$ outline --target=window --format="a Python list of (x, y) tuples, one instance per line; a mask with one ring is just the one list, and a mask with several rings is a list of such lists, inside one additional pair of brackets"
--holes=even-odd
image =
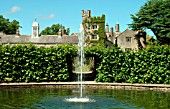
[(33, 30), (36, 30), (36, 27), (33, 27)]
[(98, 40), (99, 38), (99, 36), (95, 34), (94, 34), (90, 36), (90, 40)]
[(93, 35), (92, 34), (91, 39), (96, 39), (97, 41), (98, 37), (97, 35)]
[(94, 24), (90, 27), (93, 29), (97, 29), (98, 28), (97, 24)]
[(131, 37), (126, 37), (126, 42), (131, 42)]

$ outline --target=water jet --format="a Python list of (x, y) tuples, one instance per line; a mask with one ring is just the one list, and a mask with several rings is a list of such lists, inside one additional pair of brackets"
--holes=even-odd
[(85, 59), (84, 52), (84, 29), (82, 24), (80, 24), (80, 27), (78, 37), (79, 40), (78, 45), (78, 54), (77, 61), (76, 65), (77, 63), (76, 71), (73, 71), (78, 74), (78, 82), (80, 83), (78, 87), (79, 87), (79, 93), (80, 93), (79, 97), (69, 98), (65, 99), (66, 102), (82, 102), (80, 103), (89, 102), (94, 102), (96, 101), (87, 97), (84, 97), (83, 94), (83, 73), (85, 74), (90, 73), (92, 72), (83, 71), (83, 66), (85, 65), (84, 60)]

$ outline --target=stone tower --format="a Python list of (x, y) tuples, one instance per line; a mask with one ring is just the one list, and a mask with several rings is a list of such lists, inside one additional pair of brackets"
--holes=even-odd
[(35, 20), (32, 25), (32, 37), (34, 38), (38, 38), (39, 36), (39, 25), (37, 21), (36, 22), (37, 18), (35, 18)]
[(82, 10), (82, 23), (84, 30), (85, 46), (90, 46), (101, 45), (103, 44), (104, 46), (104, 42), (105, 32), (104, 34), (105, 26), (105, 17), (104, 13), (102, 16), (91, 16), (91, 10), (87, 10), (87, 11)]
[(87, 19), (91, 17), (91, 10), (87, 10), (87, 11), (82, 10), (82, 23), (87, 17)]

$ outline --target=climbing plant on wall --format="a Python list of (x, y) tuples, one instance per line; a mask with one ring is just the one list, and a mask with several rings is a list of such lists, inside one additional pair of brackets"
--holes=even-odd
[[(99, 45), (104, 46), (104, 42), (105, 32), (104, 33), (105, 27), (105, 15), (104, 14), (100, 17), (93, 17), (87, 18), (82, 22), (84, 23), (82, 23), (85, 30), (85, 43), (89, 45), (91, 44), (95, 45)], [(88, 27), (89, 27), (94, 24), (97, 24), (98, 25), (98, 29), (96, 30), (91, 30), (90, 34), (89, 32), (87, 32)], [(89, 40), (91, 39), (87, 36), (90, 35), (91, 35), (94, 34), (98, 35), (99, 39), (100, 40)]]

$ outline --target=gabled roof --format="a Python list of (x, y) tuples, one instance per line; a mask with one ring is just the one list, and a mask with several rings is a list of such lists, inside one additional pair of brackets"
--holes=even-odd
[(59, 44), (66, 43), (77, 44), (78, 42), (78, 36), (60, 36), (62, 37), (56, 36), (42, 36), (38, 38), (32, 38), (31, 36), (27, 35), (16, 36), (14, 35), (0, 35), (1, 39), (0, 37), (0, 43), (5, 43), (3, 44), (7, 43), (20, 44), (29, 43), (44, 44)]
[(125, 31), (119, 34), (120, 35), (116, 37), (120, 37), (125, 34), (129, 36), (135, 36), (136, 32), (136, 31), (131, 30), (127, 29)]

